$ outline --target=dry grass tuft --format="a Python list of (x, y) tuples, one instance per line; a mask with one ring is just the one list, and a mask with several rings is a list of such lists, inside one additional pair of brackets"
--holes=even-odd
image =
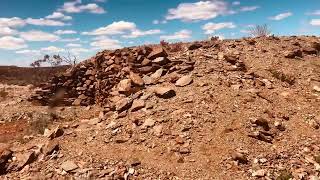
[(33, 119), (30, 123), (30, 133), (33, 134), (43, 134), (45, 129), (50, 125), (53, 120), (53, 117), (49, 114), (43, 114), (35, 113), (37, 114), (33, 114)]

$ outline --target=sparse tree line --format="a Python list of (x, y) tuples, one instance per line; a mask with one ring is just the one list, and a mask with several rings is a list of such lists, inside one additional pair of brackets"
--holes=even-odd
[(31, 67), (40, 67), (45, 63), (49, 64), (53, 67), (59, 66), (64, 64), (73, 66), (77, 64), (78, 60), (76, 56), (72, 55), (68, 52), (68, 55), (66, 56), (62, 56), (58, 54), (59, 55), (51, 55), (51, 56), (47, 54), (42, 58), (35, 61), (30, 64)]

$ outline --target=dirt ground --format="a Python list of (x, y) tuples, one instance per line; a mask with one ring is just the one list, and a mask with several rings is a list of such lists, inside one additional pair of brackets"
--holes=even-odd
[[(86, 106), (65, 106), (50, 108), (46, 106), (40, 106), (28, 100), (37, 88), (33, 86), (1, 85), (0, 90), (3, 89), (0, 105), (0, 157), (1, 179), (227, 179), (277, 179), (281, 180), (298, 179), (316, 180), (320, 178), (320, 61), (319, 51), (310, 53), (310, 43), (319, 42), (319, 37), (298, 36), (300, 37), (276, 37), (220, 41), (220, 49), (213, 47), (203, 47), (193, 50), (184, 50), (169, 54), (169, 59), (175, 56), (188, 57), (195, 61), (194, 70), (188, 74), (193, 79), (190, 84), (180, 87), (170, 81), (175, 74), (166, 74), (155, 84), (146, 86), (141, 92), (145, 106), (137, 111), (128, 110), (125, 114), (106, 110), (98, 105)], [(175, 91), (176, 95), (167, 99), (156, 96), (151, 89), (158, 87), (168, 87)], [(245, 70), (239, 69), (220, 53), (236, 55), (245, 66)], [(1, 159), (8, 150), (13, 154), (5, 161)], [(303, 55), (297, 53), (294, 58), (289, 55), (299, 48)]]

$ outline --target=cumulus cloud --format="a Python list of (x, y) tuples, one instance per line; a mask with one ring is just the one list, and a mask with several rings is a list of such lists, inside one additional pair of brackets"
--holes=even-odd
[(90, 32), (82, 32), (82, 34), (87, 35), (103, 36), (104, 35), (122, 35), (122, 37), (127, 38), (135, 38), (143, 36), (157, 34), (161, 33), (161, 30), (157, 29), (153, 29), (144, 31), (138, 29), (135, 23), (131, 22), (123, 21), (117, 21), (119, 22), (114, 22), (111, 24), (104, 27), (101, 27)]
[(67, 47), (81, 47), (83, 45), (80, 44), (70, 43), (65, 46)]
[(169, 9), (167, 14), (166, 19), (169, 20), (179, 19), (185, 21), (189, 21), (206, 20), (214, 18), (220, 15), (224, 15), (229, 13), (227, 3), (221, 0), (216, 0), (212, 1), (201, 1), (193, 3), (183, 3), (179, 4), (177, 8)]
[(99, 49), (118, 49), (123, 47), (120, 45), (120, 41), (103, 36), (102, 36), (98, 38), (95, 38), (95, 41), (91, 42), (90, 44), (91, 46), (96, 48)]
[(15, 50), (25, 48), (27, 47), (27, 45), (23, 39), (10, 36), (5, 36), (0, 38), (0, 49), (13, 50)]
[(237, 26), (231, 22), (230, 22), (214, 23), (210, 22), (208, 23), (207, 23), (203, 26), (202, 27), (203, 30), (205, 30), (205, 34), (211, 34), (218, 30), (226, 28), (234, 28)]
[(139, 30), (135, 30), (133, 31), (128, 35), (124, 35), (121, 37), (128, 38), (135, 38), (148, 35), (160, 34), (161, 32), (161, 30), (157, 29), (152, 29), (154, 30), (143, 31)]
[(258, 6), (244, 6), (240, 8), (240, 11), (245, 12), (250, 11), (254, 11), (259, 8), (261, 7)]
[(12, 29), (9, 27), (1, 27), (0, 25), (0, 35), (14, 35), (18, 33), (16, 30)]
[(293, 15), (291, 12), (284, 12), (286, 13), (282, 13), (275, 16), (269, 18), (270, 20), (274, 20), (277, 21), (282, 20), (289, 17)]
[(17, 17), (14, 17), (10, 18), (0, 18), (0, 27), (22, 27), (26, 25), (26, 22), (22, 19)]
[(18, 54), (33, 55), (40, 55), (41, 54), (39, 50), (35, 50), (25, 49), (26, 50), (21, 50), (14, 52)]
[(64, 42), (73, 42), (80, 41), (80, 38), (62, 38), (64, 39), (60, 39), (59, 41)]
[(60, 38), (59, 36), (49, 33), (41, 31), (34, 30), (30, 30), (32, 31), (22, 32), (20, 33), (20, 37), (28, 41), (51, 41), (51, 42), (59, 40)]
[(77, 0), (75, 1), (69, 2), (65, 2), (64, 5), (58, 10), (60, 11), (68, 13), (76, 13), (87, 12), (97, 14), (102, 14), (106, 12), (103, 8), (98, 5), (94, 3), (84, 4), (80, 4), (82, 3), (81, 0)]
[(65, 34), (76, 34), (77, 32), (78, 31), (70, 30), (58, 30), (53, 33), (60, 35)]
[(135, 23), (123, 21), (117, 21), (119, 22), (114, 22), (111, 24), (104, 27), (99, 28), (91, 32), (83, 32), (83, 34), (88, 35), (109, 35), (124, 34), (124, 33), (129, 31), (133, 31), (137, 28), (136, 27)]
[(166, 35), (160, 36), (160, 39), (166, 40), (170, 41), (168, 40), (183, 40), (191, 38), (192, 32), (192, 31), (184, 29), (185, 30), (183, 30), (176, 32), (172, 35)]
[(71, 48), (70, 50), (71, 54), (76, 55), (78, 55), (82, 53), (89, 52), (89, 50), (84, 48)]
[(311, 25), (314, 26), (320, 26), (320, 19), (312, 19), (310, 22)]
[(50, 15), (46, 16), (47, 19), (57, 19), (66, 20), (70, 20), (73, 18), (71, 16), (67, 16), (60, 12), (54, 12)]
[(69, 25), (71, 24), (67, 24), (61, 21), (52, 20), (48, 19), (40, 18), (38, 19), (28, 18), (24, 21), (27, 21), (25, 22), (32, 25), (45, 26), (62, 26)]
[(64, 52), (65, 50), (61, 48), (54, 46), (50, 46), (48, 47), (39, 49), (42, 51), (50, 53), (55, 53)]

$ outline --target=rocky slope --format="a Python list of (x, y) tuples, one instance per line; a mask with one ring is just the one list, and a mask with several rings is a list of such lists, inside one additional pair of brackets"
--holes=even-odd
[[(301, 36), (297, 37), (271, 37), (264, 38), (250, 38), (235, 40), (218, 40), (161, 46), (127, 48), (114, 51), (105, 51), (69, 70), (63, 75), (53, 78), (48, 84), (31, 96), (31, 102), (26, 101), (27, 97), (17, 101), (15, 96), (8, 96), (1, 104), (2, 123), (0, 129), (10, 131), (13, 123), (19, 127), (24, 125), (14, 138), (7, 137), (0, 146), (0, 165), (3, 178), (13, 179), (24, 178), (59, 179), (74, 177), (80, 179), (288, 179), (317, 179), (320, 175), (320, 126), (320, 39), (316, 37)], [(29, 129), (40, 129), (39, 134)], [(35, 102), (43, 106), (35, 106)]]

